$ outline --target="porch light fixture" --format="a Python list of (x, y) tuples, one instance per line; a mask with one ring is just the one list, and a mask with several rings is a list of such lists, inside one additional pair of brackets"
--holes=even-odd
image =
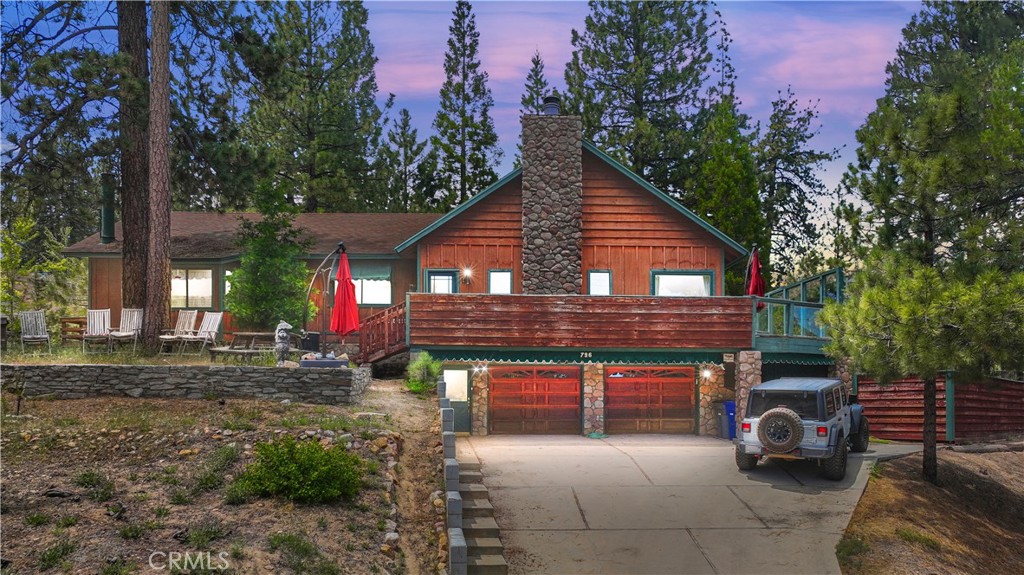
[(472, 276), (472, 269), (468, 267), (462, 269), (461, 274), (461, 279), (463, 283), (468, 285), (470, 283)]
[(474, 373), (487, 372), (487, 364), (478, 364), (480, 365), (475, 365), (473, 369)]
[(698, 365), (699, 374), (702, 381), (709, 381), (712, 377), (715, 369), (724, 371), (724, 365), (717, 364), (710, 362), (703, 362)]

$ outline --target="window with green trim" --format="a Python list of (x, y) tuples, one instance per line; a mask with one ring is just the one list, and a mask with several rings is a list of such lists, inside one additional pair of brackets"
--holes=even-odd
[(456, 270), (428, 270), (426, 273), (426, 286), (429, 293), (451, 294), (458, 293), (459, 272)]
[(662, 270), (652, 272), (652, 295), (668, 297), (696, 297), (713, 295), (713, 274), (709, 272), (702, 272), (683, 270)]
[(489, 270), (488, 275), (488, 292), (491, 294), (512, 294), (512, 270)]
[(588, 295), (612, 295), (612, 275), (610, 270), (588, 270)]
[(171, 269), (171, 308), (212, 308), (213, 302), (213, 269)]

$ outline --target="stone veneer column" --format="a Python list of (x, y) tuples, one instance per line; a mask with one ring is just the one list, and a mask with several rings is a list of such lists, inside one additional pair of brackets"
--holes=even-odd
[(725, 388), (725, 374), (723, 368), (715, 366), (710, 368), (711, 376), (705, 380), (698, 372), (700, 404), (699, 408), (700, 424), (699, 431), (700, 435), (715, 436), (720, 434), (719, 419), (715, 414), (714, 403), (735, 399), (735, 391)]
[(582, 294), (582, 120), (578, 116), (527, 115), (522, 118), (522, 187), (523, 205), (522, 288), (524, 294)]
[(489, 376), (486, 370), (474, 371), (471, 374), (472, 395), (471, 408), (471, 433), (475, 435), (488, 435), (488, 409), (489, 399), (488, 395), (489, 383)]
[(737, 372), (736, 391), (737, 411), (736, 418), (738, 422), (742, 419), (746, 409), (750, 389), (762, 382), (762, 363), (760, 351), (742, 351), (737, 354)]
[(604, 433), (604, 399), (605, 385), (603, 364), (584, 364), (583, 369), (583, 434), (598, 433)]
[(852, 387), (853, 379), (848, 360), (837, 360), (829, 369), (829, 376), (840, 379), (846, 386), (851, 393), (852, 391)]

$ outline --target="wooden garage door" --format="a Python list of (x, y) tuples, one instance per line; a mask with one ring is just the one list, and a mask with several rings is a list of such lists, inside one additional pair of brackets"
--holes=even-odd
[(489, 425), (491, 434), (581, 434), (582, 417), (581, 406), (581, 375), (579, 367), (544, 366), (525, 366), (505, 367), (495, 366), (490, 369), (490, 410)]
[(605, 367), (605, 428), (607, 433), (693, 433), (695, 426), (694, 394), (695, 382), (695, 367)]

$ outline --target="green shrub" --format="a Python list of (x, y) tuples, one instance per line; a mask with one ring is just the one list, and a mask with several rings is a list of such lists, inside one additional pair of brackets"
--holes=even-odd
[(77, 548), (77, 544), (71, 541), (63, 540), (44, 550), (40, 553), (38, 558), (40, 570), (47, 570), (61, 564), (66, 557), (74, 552)]
[(255, 461), (249, 465), (228, 490), (227, 497), (237, 502), (247, 496), (280, 496), (297, 502), (310, 503), (328, 502), (343, 498), (350, 499), (356, 495), (361, 484), (363, 465), (359, 457), (338, 448), (326, 448), (316, 441), (298, 442), (289, 435), (273, 442), (258, 444), (255, 449)]
[(78, 522), (78, 517), (74, 515), (68, 515), (70, 516), (65, 516), (59, 519), (56, 524), (58, 528), (67, 528), (76, 525)]
[(146, 525), (139, 523), (130, 523), (119, 529), (118, 534), (124, 539), (138, 539), (144, 536), (148, 530)]
[(433, 359), (429, 354), (424, 352), (419, 354), (415, 360), (408, 365), (407, 370), (406, 386), (411, 391), (415, 393), (422, 394), (429, 392), (436, 388), (436, 382), (441, 372), (443, 363), (442, 361)]
[(25, 523), (30, 526), (40, 526), (48, 524), (50, 521), (50, 517), (43, 513), (34, 513), (29, 515), (25, 519)]

